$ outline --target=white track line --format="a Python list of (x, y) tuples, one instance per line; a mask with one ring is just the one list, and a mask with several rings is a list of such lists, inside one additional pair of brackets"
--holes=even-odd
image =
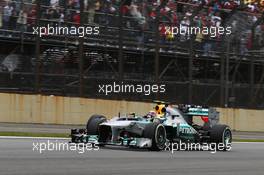
[(254, 144), (255, 143), (260, 144), (258, 143), (264, 144), (264, 142), (232, 142), (232, 144), (235, 143), (235, 144), (240, 143), (253, 143)]

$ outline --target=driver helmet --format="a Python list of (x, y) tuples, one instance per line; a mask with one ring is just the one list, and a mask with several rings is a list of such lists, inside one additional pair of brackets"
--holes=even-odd
[(156, 114), (158, 118), (162, 118), (165, 117), (166, 111), (166, 105), (162, 104), (160, 104), (156, 106), (155, 109)]

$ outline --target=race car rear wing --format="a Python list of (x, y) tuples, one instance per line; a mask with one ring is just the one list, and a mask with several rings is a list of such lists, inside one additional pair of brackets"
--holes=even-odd
[(219, 113), (215, 108), (203, 106), (193, 105), (189, 105), (183, 104), (178, 106), (181, 111), (182, 111), (184, 115), (188, 116), (188, 121), (192, 121), (192, 118), (193, 116), (208, 117), (209, 124), (212, 126), (213, 126), (219, 122)]
[(190, 109), (189, 107), (187, 114), (186, 112), (187, 115), (198, 116), (208, 116), (209, 114), (209, 108), (201, 108), (197, 107), (199, 108), (195, 107), (191, 107)]

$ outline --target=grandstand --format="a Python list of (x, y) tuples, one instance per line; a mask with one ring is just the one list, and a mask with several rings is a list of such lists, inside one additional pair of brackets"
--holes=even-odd
[[(98, 98), (136, 100), (150, 101), (154, 98), (181, 103), (191, 103), (214, 106), (252, 108), (264, 108), (264, 58), (264, 31), (263, 21), (264, 20), (263, 1), (219, 0), (121, 0), (7, 0), (0, 0), (0, 92), (35, 93)], [(136, 84), (165, 84), (167, 93), (150, 96), (130, 94), (113, 94), (106, 96), (98, 92), (98, 84), (107, 84), (115, 81)], [(60, 27), (85, 26), (100, 29), (100, 35), (87, 35), (83, 37), (76, 35), (45, 34), (41, 37), (35, 34), (33, 28), (47, 25)], [(218, 35), (214, 37), (201, 34), (186, 34), (170, 35), (166, 33), (166, 26), (205, 27), (230, 27), (232, 31), (230, 35)]]

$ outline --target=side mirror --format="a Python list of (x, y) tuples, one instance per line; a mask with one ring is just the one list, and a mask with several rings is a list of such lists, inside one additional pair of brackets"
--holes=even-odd
[(172, 115), (172, 117), (173, 121), (176, 117), (179, 117), (179, 115)]

